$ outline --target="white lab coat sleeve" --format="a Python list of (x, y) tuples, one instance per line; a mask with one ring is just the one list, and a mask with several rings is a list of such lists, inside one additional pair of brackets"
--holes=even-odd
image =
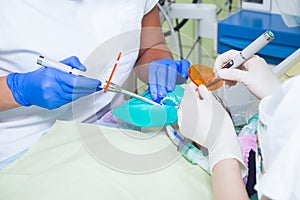
[(288, 141), (282, 149), (278, 153), (277, 157), (275, 157), (273, 162), (268, 171), (263, 176), (259, 183), (257, 184), (256, 188), (259, 194), (261, 194), (275, 200), (278, 199), (300, 199), (300, 147), (299, 143), (300, 139), (300, 124), (294, 130)]
[(299, 92), (300, 80), (300, 76), (296, 76), (284, 82), (280, 88), (271, 96), (265, 98), (261, 101), (259, 109), (259, 115), (260, 123), (264, 124), (265, 128), (262, 129), (258, 128), (258, 137), (261, 148), (262, 155), (263, 159), (264, 168), (266, 172), (268, 171), (273, 162), (275, 158), (288, 141), (295, 128), (295, 124), (296, 125), (300, 123), (300, 115), (299, 117), (300, 109), (300, 97)]
[(146, 0), (145, 4), (144, 15), (145, 15), (151, 11), (155, 6), (158, 2), (158, 0)]
[(256, 187), (259, 195), (264, 195), (272, 199), (300, 199), (300, 145), (298, 144), (300, 140), (300, 103), (299, 87), (300, 85), (300, 76), (297, 76), (284, 82), (278, 91), (271, 96), (264, 98), (260, 104), (260, 122), (266, 125), (264, 129), (266, 131), (258, 131), (258, 136), (261, 148), (265, 172), (259, 181)]

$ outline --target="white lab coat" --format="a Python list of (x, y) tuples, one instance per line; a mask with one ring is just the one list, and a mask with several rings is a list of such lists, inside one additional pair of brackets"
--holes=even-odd
[[(156, 4), (158, 0), (114, 0), (110, 1), (96, 0), (26, 0), (12, 0), (8, 1), (0, 0), (0, 51), (21, 49), (26, 51), (33, 50), (55, 60), (61, 60), (73, 55), (78, 57), (86, 66), (90, 75), (107, 79), (112, 70), (113, 65), (120, 51), (123, 53), (114, 77), (113, 81), (120, 85), (124, 84), (136, 61), (139, 49), (141, 23), (144, 15), (148, 13)], [(78, 122), (86, 122), (95, 123), (98, 117), (106, 111), (115, 94), (98, 92), (55, 110), (48, 110), (34, 106), (17, 108), (0, 112), (0, 162), (31, 147), (53, 124), (57, 119), (66, 120), (74, 120)], [(36, 64), (37, 55), (28, 53), (16, 53), (12, 54), (0, 54), (0, 77), (12, 72), (28, 72), (41, 67)]]
[(278, 91), (271, 96), (265, 98), (261, 101), (259, 109), (259, 117), (258, 136), (263, 160), (263, 164), (265, 172), (260, 179), (256, 187), (259, 195), (264, 195), (272, 199), (300, 199), (300, 143), (300, 95), (299, 91), (300, 87), (300, 76), (297, 76), (284, 82)]

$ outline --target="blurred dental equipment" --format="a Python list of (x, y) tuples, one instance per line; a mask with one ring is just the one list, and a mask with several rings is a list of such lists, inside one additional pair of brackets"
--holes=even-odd
[(258, 113), (257, 113), (248, 120), (248, 124), (243, 127), (239, 133), (238, 136), (255, 135), (257, 131), (258, 121)]
[(277, 77), (280, 77), (285, 74), (286, 70), (287, 71), (293, 66), (297, 63), (300, 62), (300, 48), (298, 49), (288, 57), (285, 59), (278, 65), (273, 68), (273, 71)]
[[(236, 68), (243, 64), (246, 61), (271, 41), (274, 39), (274, 34), (270, 31), (266, 31), (255, 40), (251, 43), (231, 60), (221, 68)], [(207, 80), (208, 84), (207, 86), (210, 87), (220, 82), (221, 80), (215, 75), (214, 74), (213, 80)]]
[[(83, 76), (88, 77), (86, 73), (77, 69), (56, 61), (46, 58), (43, 56), (39, 56), (37, 60), (37, 64), (38, 64), (45, 67), (50, 67), (55, 68), (62, 71), (79, 76)], [(100, 87), (98, 88), (105, 89), (107, 85), (108, 85), (108, 91), (119, 93), (141, 100), (150, 104), (152, 104), (154, 103), (158, 105), (160, 105), (151, 100), (134, 93), (124, 89), (120, 86), (116, 84), (111, 82), (108, 84), (108, 81), (99, 79), (101, 82), (102, 83), (101, 86), (97, 86)]]
[[(202, 38), (207, 38), (212, 39), (216, 42), (217, 30), (217, 6), (213, 4), (209, 3), (202, 3), (202, 1), (196, 0), (191, 0), (193, 3), (179, 3), (173, 0), (169, 0), (163, 1), (163, 0), (159, 2), (158, 7), (161, 14), (161, 23), (166, 22), (169, 28), (169, 30), (164, 33), (165, 37), (170, 35), (170, 39), (172, 42), (171, 46), (175, 56), (188, 59), (193, 52), (194, 55), (195, 63), (200, 63), (202, 53), (205, 53), (202, 48), (199, 44)], [(183, 44), (182, 39), (183, 35), (181, 35), (180, 30), (189, 20), (193, 20), (195, 26), (194, 29), (195, 31), (193, 41), (191, 48), (186, 56), (183, 55)], [(174, 27), (172, 22), (173, 18), (176, 22), (176, 24)], [(215, 49), (214, 43), (211, 48)]]
[(300, 1), (298, 0), (276, 0), (281, 13), (281, 15), (285, 23), (288, 27), (295, 27), (300, 25)]

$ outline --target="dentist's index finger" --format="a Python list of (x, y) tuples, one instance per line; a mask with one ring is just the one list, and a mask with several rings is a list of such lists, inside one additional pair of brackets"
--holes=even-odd
[(216, 72), (224, 66), (224, 64), (225, 64), (231, 60), (235, 55), (239, 53), (239, 51), (234, 50), (230, 50), (226, 52), (220, 55), (219, 55), (215, 61), (214, 68), (214, 72)]

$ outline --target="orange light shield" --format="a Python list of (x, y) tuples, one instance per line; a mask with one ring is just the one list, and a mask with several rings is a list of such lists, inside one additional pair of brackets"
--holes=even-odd
[(219, 88), (223, 85), (223, 81), (218, 79), (213, 71), (213, 69), (204, 65), (198, 64), (193, 64), (195, 65), (191, 65), (188, 71), (188, 75), (192, 82), (198, 86), (202, 84), (206, 86), (209, 90), (215, 90)]

